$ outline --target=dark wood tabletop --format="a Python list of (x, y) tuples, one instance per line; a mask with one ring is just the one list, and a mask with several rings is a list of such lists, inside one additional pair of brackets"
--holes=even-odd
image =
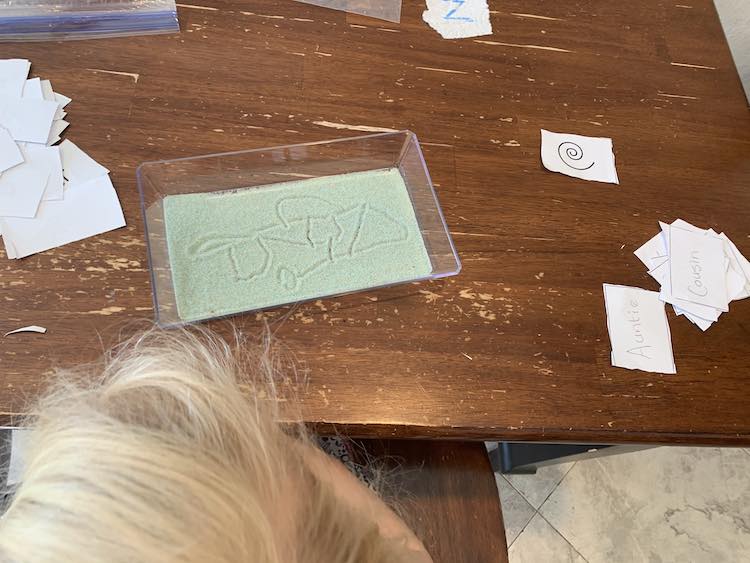
[[(406, 0), (400, 25), (284, 0), (191, 0), (179, 7), (181, 34), (73, 42), (0, 45), (0, 57), (30, 58), (33, 75), (50, 79), (56, 90), (70, 97), (68, 137), (110, 169), (129, 224), (126, 228), (24, 259), (0, 261), (0, 331), (34, 323), (49, 328), (47, 335), (18, 335), (0, 340), (0, 410), (8, 423), (43, 389), (52, 368), (92, 360), (137, 320), (154, 318), (135, 167), (145, 161), (345, 137), (370, 131), (410, 129), (418, 135), (464, 268), (458, 277), (370, 291), (232, 319), (245, 332), (258, 333), (267, 320), (309, 378), (302, 400), (303, 418), (321, 429), (363, 436), (434, 437), (622, 443), (750, 444), (750, 300), (737, 302), (706, 333), (669, 311), (677, 375), (667, 376), (611, 367), (602, 288), (604, 282), (659, 289), (632, 252), (658, 231), (658, 222), (679, 218), (724, 232), (750, 257), (750, 112), (711, 0), (491, 1), (494, 36), (446, 41), (422, 21), (423, 2)], [(613, 138), (621, 185), (591, 183), (544, 171), (539, 158), (540, 129)]]

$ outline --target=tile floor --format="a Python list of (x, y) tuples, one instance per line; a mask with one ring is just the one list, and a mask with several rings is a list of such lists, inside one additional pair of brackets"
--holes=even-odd
[(750, 449), (664, 447), (543, 468), (535, 475), (496, 475), (506, 527), (510, 563), (733, 563), (750, 562)]

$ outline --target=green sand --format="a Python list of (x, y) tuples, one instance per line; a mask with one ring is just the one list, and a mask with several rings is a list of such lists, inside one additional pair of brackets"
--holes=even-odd
[(164, 213), (170, 262), (178, 314), (184, 321), (197, 320), (421, 278), (429, 274), (432, 268), (406, 187), (398, 169), (384, 169), (282, 183), (233, 191), (168, 196), (164, 200)]

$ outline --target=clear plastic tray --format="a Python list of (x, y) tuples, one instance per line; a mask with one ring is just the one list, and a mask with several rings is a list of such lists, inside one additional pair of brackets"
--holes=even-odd
[(402, 0), (298, 0), (298, 1), (332, 9), (354, 13), (398, 23), (400, 22)]
[[(435, 193), (416, 135), (409, 131), (402, 131), (335, 140), (145, 163), (138, 168), (137, 177), (145, 225), (156, 319), (160, 326), (173, 326), (352, 292), (454, 275), (460, 271), (461, 265)], [(412, 239), (420, 237), (427, 257), (418, 274), (408, 279), (388, 280), (375, 283), (312, 295), (299, 299), (264, 304), (260, 307), (213, 311), (202, 314), (180, 315), (175, 282), (184, 273), (174, 268), (170, 259), (169, 220), (164, 209), (174, 209), (175, 196), (202, 194), (209, 198), (248, 194), (248, 190), (268, 190), (263, 197), (289, 189), (304, 193), (306, 181), (327, 176), (334, 191), (341, 175), (374, 171), (389, 171), (394, 175), (397, 169), (408, 196), (403, 199), (413, 212), (414, 226)], [(303, 197), (299, 197), (293, 207), (294, 218), (301, 220), (305, 213)], [(229, 264), (228, 255), (213, 254), (207, 259), (216, 260), (215, 270)], [(245, 234), (268, 226), (236, 225), (237, 232)], [(205, 230), (228, 229), (227, 224), (214, 218)], [(208, 251), (222, 253), (226, 248), (212, 241)], [(268, 212), (261, 222), (274, 224), (273, 213)], [(198, 241), (178, 239), (180, 245), (205, 244)], [(242, 283), (270, 283), (244, 276)], [(199, 206), (195, 212), (195, 221), (205, 220)], [(375, 222), (388, 223), (376, 213), (370, 218)], [(366, 189), (377, 190), (379, 185), (375, 181)], [(346, 259), (340, 259), (341, 268), (347, 268)], [(309, 217), (306, 236), (310, 237)], [(350, 200), (354, 191), (345, 194)], [(172, 245), (175, 238), (173, 225)]]

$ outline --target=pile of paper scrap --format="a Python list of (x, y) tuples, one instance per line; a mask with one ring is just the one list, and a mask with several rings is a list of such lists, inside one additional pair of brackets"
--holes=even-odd
[(8, 258), (20, 258), (124, 226), (125, 222), (117, 195), (108, 176), (110, 172), (67, 139), (57, 146), (67, 125), (64, 109), (71, 100), (53, 91), (50, 81), (37, 78), (28, 79), (30, 61), (21, 59), (0, 60), (0, 230)]
[(660, 222), (661, 232), (635, 251), (636, 256), (646, 265), (649, 274), (657, 280), (661, 287), (659, 299), (672, 305), (676, 314), (685, 316), (704, 331), (717, 321), (722, 312), (728, 312), (730, 302), (750, 296), (750, 263), (724, 233), (717, 234), (713, 229), (704, 230), (678, 218), (671, 225)]

